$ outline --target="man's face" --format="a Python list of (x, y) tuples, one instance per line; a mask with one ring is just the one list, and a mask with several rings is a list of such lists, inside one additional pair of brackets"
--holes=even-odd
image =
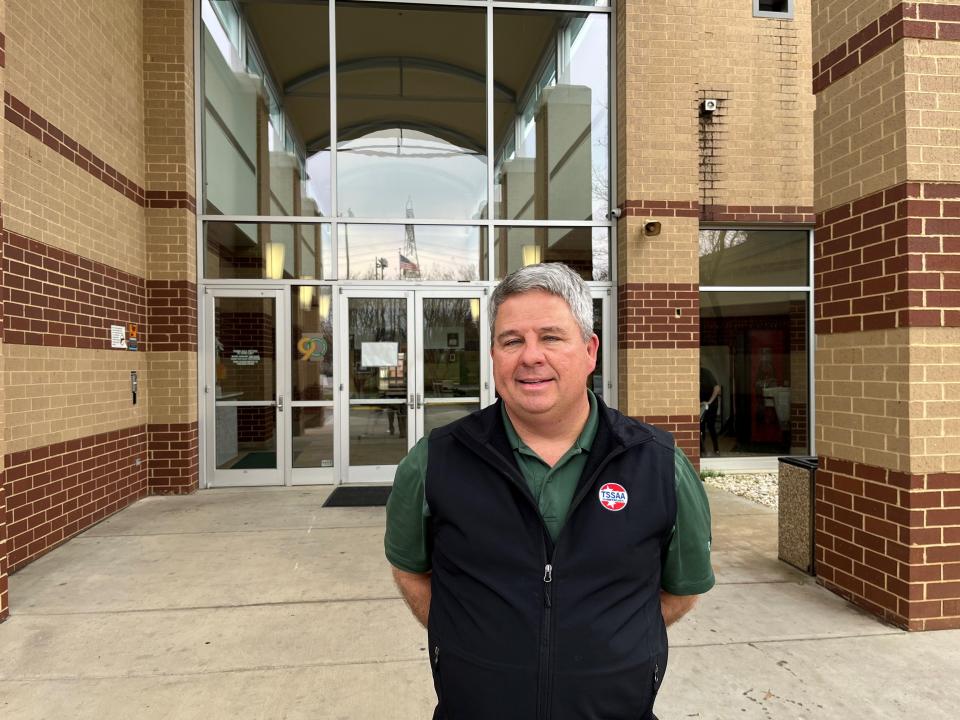
[(495, 325), (492, 352), (494, 375), (497, 390), (511, 413), (528, 421), (563, 418), (584, 401), (586, 387), (586, 379), (595, 368), (598, 343), (596, 334), (585, 342), (566, 302), (560, 297), (539, 290), (511, 296), (499, 308)]

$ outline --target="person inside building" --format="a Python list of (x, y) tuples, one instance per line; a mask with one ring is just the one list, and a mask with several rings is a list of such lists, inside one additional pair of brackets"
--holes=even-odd
[(699, 395), (701, 404), (700, 413), (700, 448), (701, 456), (705, 455), (704, 436), (708, 431), (712, 442), (714, 455), (719, 455), (718, 435), (716, 425), (721, 388), (712, 372), (706, 367), (700, 367)]
[(490, 299), (493, 368), (499, 402), (430, 433), (399, 464), (388, 505), (385, 550), (399, 589), (416, 618), (427, 628), (429, 655), (438, 702), (434, 717), (467, 720), (603, 717), (607, 720), (653, 718), (653, 705), (668, 663), (666, 626), (680, 619), (715, 582), (710, 560), (710, 510), (700, 477), (667, 432), (629, 418), (606, 406), (585, 384), (595, 365), (598, 345), (589, 290), (578, 275), (561, 263), (529, 265), (505, 277)]

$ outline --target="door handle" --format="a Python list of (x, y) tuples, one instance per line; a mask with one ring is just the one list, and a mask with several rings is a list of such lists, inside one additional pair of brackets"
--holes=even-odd
[(279, 396), (278, 398), (277, 405), (279, 413), (284, 411), (284, 403), (283, 396)]
[(408, 403), (408, 408), (410, 409), (414, 409), (415, 407), (415, 398), (414, 394), (411, 393), (409, 396)]
[(422, 394), (418, 393), (416, 395), (416, 399), (417, 403), (416, 405), (417, 409), (421, 409), (423, 406)]

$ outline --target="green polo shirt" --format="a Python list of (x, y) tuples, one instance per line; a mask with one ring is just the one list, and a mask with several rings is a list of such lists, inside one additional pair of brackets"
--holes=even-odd
[[(710, 561), (711, 521), (708, 499), (699, 476), (682, 451), (675, 449), (675, 479), (677, 495), (677, 515), (669, 546), (663, 560), (661, 587), (674, 595), (692, 595), (706, 592), (714, 585), (714, 577)], [(428, 455), (427, 438), (423, 438), (399, 464), (388, 503), (385, 542), (386, 557), (392, 565), (405, 572), (424, 573), (431, 569), (428, 536), (430, 511), (425, 499), (424, 487)], [(503, 414), (504, 426), (518, 465), (536, 501), (551, 536), (556, 539), (563, 526), (598, 427), (598, 410), (594, 394), (589, 391), (590, 414), (577, 440), (552, 468), (520, 439), (504, 409)]]

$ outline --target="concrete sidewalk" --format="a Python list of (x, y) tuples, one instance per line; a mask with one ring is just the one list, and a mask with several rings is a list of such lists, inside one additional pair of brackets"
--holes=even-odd
[[(393, 587), (382, 551), (383, 509), (321, 508), (329, 489), (212, 490), (185, 497), (147, 498), (15, 574), (10, 580), (11, 618), (0, 627), (0, 717), (7, 719), (152, 718), (430, 719), (433, 696), (422, 629), (413, 621)], [(717, 587), (704, 598), (695, 612), (671, 630), (671, 660), (656, 711), (662, 720), (677, 718), (954, 718), (960, 693), (960, 630), (910, 635), (877, 622), (776, 560), (776, 513), (721, 491), (711, 491)]]

